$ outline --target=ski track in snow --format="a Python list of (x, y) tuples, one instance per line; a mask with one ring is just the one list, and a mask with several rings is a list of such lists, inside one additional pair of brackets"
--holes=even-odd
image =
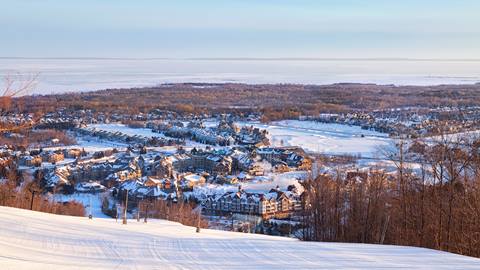
[(202, 229), (201, 233), (196, 233), (195, 228), (161, 220), (151, 220), (146, 224), (131, 219), (126, 226), (112, 219), (90, 219), (79, 217), (60, 216), (0, 206), (0, 269), (107, 269), (270, 269), (433, 269), (480, 269), (480, 259), (420, 248), (380, 245), (359, 244), (302, 242), (295, 239)]

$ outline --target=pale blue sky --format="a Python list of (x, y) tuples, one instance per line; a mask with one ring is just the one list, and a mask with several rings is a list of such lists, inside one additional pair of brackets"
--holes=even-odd
[(232, 1), (199, 0), (183, 1), (137, 0), (0, 0), (0, 56), (39, 57), (170, 57), (174, 58), (193, 57), (306, 57), (339, 58), (404, 57), (411, 58), (480, 58), (480, 0), (315, 0), (242, 0)]

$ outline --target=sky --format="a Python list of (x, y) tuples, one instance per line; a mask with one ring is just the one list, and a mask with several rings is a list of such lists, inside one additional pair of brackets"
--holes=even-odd
[(103, 57), (148, 58), (419, 58), (452, 59), (480, 59), (480, 1), (476, 0), (268, 0), (178, 0), (172, 1), (148, 0), (0, 0), (0, 57)]

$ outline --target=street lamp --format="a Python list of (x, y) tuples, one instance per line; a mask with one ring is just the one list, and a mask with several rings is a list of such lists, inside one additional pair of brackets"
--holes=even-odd
[(148, 203), (145, 203), (145, 210), (144, 223), (147, 223), (148, 209), (149, 203), (150, 205), (150, 201), (148, 199)]
[(127, 223), (127, 216), (128, 200), (128, 190), (126, 190), (125, 203), (124, 213), (123, 220), (122, 224), (126, 225)]
[(199, 203), (198, 220), (196, 231), (198, 233), (200, 233), (200, 227), (201, 219), (202, 205), (200, 204)]

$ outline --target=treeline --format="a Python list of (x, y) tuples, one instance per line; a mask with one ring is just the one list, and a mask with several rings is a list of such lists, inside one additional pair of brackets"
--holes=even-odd
[(147, 112), (156, 108), (182, 113), (212, 113), (231, 112), (239, 114), (246, 114), (262, 111), (267, 119), (282, 119), (304, 115), (313, 115), (322, 112), (343, 112), (353, 110), (369, 110), (408, 106), (454, 106), (475, 105), (480, 103), (480, 84), (468, 85), (406, 86), (363, 84), (304, 85), (290, 84), (262, 85), (233, 84), (171, 84), (154, 87), (126, 89), (112, 89), (92, 92), (72, 93), (53, 95), (24, 96), (13, 100), (15, 110), (21, 112), (34, 112), (40, 114), (56, 110), (59, 106), (75, 110), (90, 109), (100, 112), (109, 112), (120, 111), (124, 113)]
[(387, 244), (424, 247), (472, 256), (480, 257), (480, 154), (479, 143), (443, 140), (433, 145), (429, 144), (417, 144), (415, 148), (407, 147), (404, 142), (399, 142), (395, 150), (388, 155), (396, 168), (395, 174), (387, 174), (383, 171), (372, 168), (368, 174), (348, 174), (339, 168), (335, 174), (319, 176), (315, 179), (305, 182), (306, 195), (303, 202), (303, 228), (302, 236), (303, 240)]
[(200, 209), (196, 208), (196, 204), (192, 202), (188, 202), (180, 201), (174, 203), (170, 200), (153, 200), (151, 201), (141, 201), (138, 206), (138, 209), (143, 217), (147, 216), (149, 218), (163, 219), (180, 223), (184, 225), (189, 226), (204, 228), (208, 228), (208, 221), (201, 217)]
[(85, 210), (83, 204), (75, 201), (63, 202), (57, 202), (50, 199), (45, 195), (43, 194), (39, 184), (40, 179), (32, 178), (26, 175), (21, 175), (15, 168), (15, 164), (11, 161), (3, 162), (0, 166), (0, 176), (2, 179), (0, 182), (0, 206), (4, 206), (27, 209), (43, 212), (63, 215), (78, 216), (85, 216)]
[[(0, 145), (8, 145), (12, 146), (17, 149), (25, 150), (30, 147), (31, 148), (53, 145), (70, 145), (76, 143), (75, 138), (67, 135), (66, 132), (52, 129), (38, 130), (34, 130), (26, 128), (13, 133), (5, 134), (0, 135)], [(59, 140), (53, 143), (52, 139), (56, 139)]]

